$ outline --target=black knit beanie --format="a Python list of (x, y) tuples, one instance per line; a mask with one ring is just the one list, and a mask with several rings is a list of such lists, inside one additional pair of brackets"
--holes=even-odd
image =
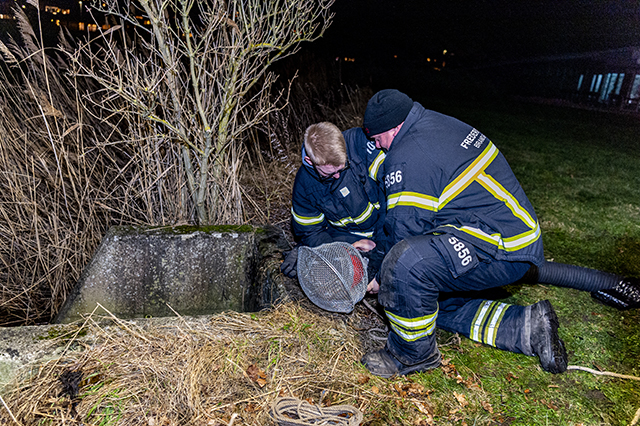
[(364, 121), (363, 128), (365, 133), (369, 138), (375, 135), (383, 133), (397, 126), (404, 121), (414, 105), (411, 98), (405, 94), (395, 89), (386, 89), (378, 92), (369, 100), (364, 116)]

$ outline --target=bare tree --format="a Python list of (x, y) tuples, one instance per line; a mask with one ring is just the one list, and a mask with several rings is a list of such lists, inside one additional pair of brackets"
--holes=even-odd
[(334, 0), (149, 0), (129, 1), (103, 0), (98, 10), (110, 21), (99, 27), (98, 34), (71, 53), (74, 76), (94, 79), (99, 84), (100, 90), (85, 93), (85, 100), (101, 105), (104, 115), (100, 119), (112, 123), (114, 134), (123, 142), (134, 144), (137, 157), (131, 161), (141, 167), (130, 187), (132, 201), (144, 203), (158, 223), (195, 222), (199, 224), (224, 223), (238, 224), (243, 222), (242, 190), (238, 177), (245, 150), (242, 140), (247, 131), (288, 101), (288, 93), (271, 94), (270, 89), (276, 77), (269, 69), (273, 63), (296, 52), (303, 41), (313, 41), (322, 35), (333, 18), (328, 8)]

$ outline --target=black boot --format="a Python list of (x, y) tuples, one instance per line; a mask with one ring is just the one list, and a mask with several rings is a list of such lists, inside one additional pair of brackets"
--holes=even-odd
[(441, 356), (439, 351), (436, 347), (434, 352), (430, 355), (428, 359), (417, 364), (411, 365), (405, 365), (395, 358), (386, 348), (371, 352), (363, 356), (361, 361), (372, 374), (385, 378), (389, 378), (398, 375), (405, 375), (416, 372), (422, 372), (436, 368), (441, 364)]
[(561, 373), (566, 371), (568, 362), (566, 350), (563, 342), (560, 338), (558, 332), (559, 322), (556, 313), (548, 300), (543, 300), (531, 306), (531, 330), (530, 343), (533, 353), (539, 357), (542, 368), (547, 372), (556, 373)]
[(635, 278), (622, 278), (614, 288), (592, 292), (591, 296), (607, 305), (615, 307), (622, 310), (640, 308), (640, 281)]

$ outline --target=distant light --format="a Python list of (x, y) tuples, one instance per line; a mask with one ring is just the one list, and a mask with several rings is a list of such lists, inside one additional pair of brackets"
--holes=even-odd
[(396, 60), (398, 56), (397, 55), (393, 55), (393, 56)]
[(443, 55), (446, 55), (447, 51), (446, 48), (443, 52)]

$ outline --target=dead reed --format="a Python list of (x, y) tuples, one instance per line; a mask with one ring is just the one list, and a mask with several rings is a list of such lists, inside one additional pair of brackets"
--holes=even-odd
[(46, 322), (63, 302), (70, 287), (77, 279), (109, 224), (140, 219), (134, 203), (124, 205), (123, 176), (120, 172), (129, 159), (125, 148), (102, 145), (104, 127), (97, 121), (89, 122), (77, 96), (77, 85), (87, 83), (65, 79), (65, 65), (58, 55), (44, 55), (41, 42), (31, 28), (24, 14), (17, 13), (23, 40), (0, 45), (1, 56), (5, 61), (0, 63), (0, 218), (0, 283), (0, 325)]

